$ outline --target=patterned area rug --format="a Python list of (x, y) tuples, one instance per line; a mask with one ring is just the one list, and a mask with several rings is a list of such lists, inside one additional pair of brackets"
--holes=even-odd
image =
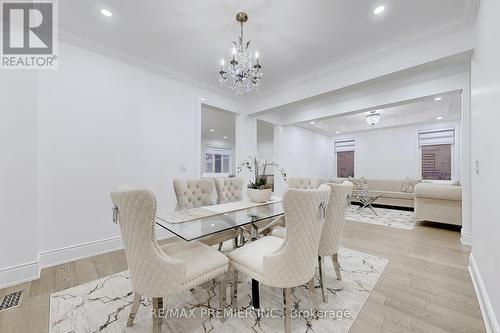
[(377, 215), (370, 209), (366, 208), (358, 211), (359, 206), (355, 205), (350, 205), (347, 210), (346, 215), (346, 221), (360, 222), (381, 225), (403, 229), (410, 230), (414, 230), (416, 223), (414, 211), (410, 211), (373, 207)]
[[(166, 315), (162, 325), (163, 332), (280, 332), (284, 330), (282, 298), (282, 290), (261, 285), (261, 313), (251, 309), (251, 291), (250, 282), (244, 275), (240, 274), (237, 311), (233, 312), (229, 305), (222, 311), (218, 311), (218, 298), (219, 286), (210, 282), (193, 290), (165, 299)], [(293, 296), (293, 332), (327, 332), (344, 333), (348, 331), (387, 264), (388, 260), (348, 249), (342, 249), (339, 258), (342, 268), (342, 281), (337, 280), (331, 259), (325, 257), (325, 284), (328, 289), (329, 303), (322, 303), (320, 288), (315, 289), (315, 299), (312, 303), (306, 286), (295, 288)], [(50, 295), (50, 324), (49, 333), (88, 332), (152, 332), (152, 320), (150, 316), (151, 300), (143, 300), (133, 326), (126, 329), (126, 323), (132, 301), (130, 278), (126, 271)]]

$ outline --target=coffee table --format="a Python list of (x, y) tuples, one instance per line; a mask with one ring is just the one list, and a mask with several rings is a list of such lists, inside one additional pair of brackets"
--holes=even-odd
[(357, 210), (358, 213), (366, 208), (369, 208), (374, 214), (378, 216), (377, 212), (376, 212), (372, 206), (373, 203), (379, 198), (383, 196), (383, 194), (375, 192), (372, 192), (368, 190), (354, 190), (352, 193), (355, 198), (361, 203), (361, 205)]

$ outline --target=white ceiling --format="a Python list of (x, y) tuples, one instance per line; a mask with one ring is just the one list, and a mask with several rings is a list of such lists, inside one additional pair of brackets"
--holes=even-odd
[(235, 117), (233, 113), (213, 107), (206, 105), (202, 105), (201, 114), (201, 135), (202, 139), (216, 140), (219, 141), (235, 142)]
[[(458, 93), (452, 93), (437, 96), (431, 96), (427, 98), (414, 101), (409, 101), (398, 105), (377, 110), (381, 117), (380, 123), (373, 127), (366, 122), (366, 115), (372, 111), (366, 111), (354, 113), (345, 116), (326, 118), (317, 121), (313, 124), (306, 122), (297, 125), (330, 136), (341, 135), (356, 132), (365, 131), (427, 123), (446, 122), (460, 120), (461, 116), (461, 95)], [(440, 101), (434, 101), (436, 97), (442, 98)], [(441, 116), (443, 119), (436, 119)]]
[[(239, 28), (234, 19), (235, 13), (242, 10), (249, 14), (249, 20), (245, 27), (247, 36), (260, 53), (265, 75), (261, 91), (266, 92), (318, 72), (325, 68), (399, 44), (463, 25), (470, 21), (476, 0), (424, 0), (412, 1), (390, 0), (317, 0), (305, 1), (269, 0), (223, 0), (201, 1), (194, 0), (174, 1), (88, 0), (82, 1), (66, 0), (59, 2), (60, 32), (62, 39), (74, 43), (83, 43), (88, 47), (118, 54), (125, 59), (142, 63), (163, 72), (187, 78), (215, 88), (219, 87), (217, 79), (218, 64), (221, 58), (230, 56), (231, 43), (237, 36)], [(379, 4), (386, 5), (386, 10), (382, 15), (375, 17), (372, 10)], [(114, 14), (110, 19), (99, 14), (100, 8), (107, 8)]]

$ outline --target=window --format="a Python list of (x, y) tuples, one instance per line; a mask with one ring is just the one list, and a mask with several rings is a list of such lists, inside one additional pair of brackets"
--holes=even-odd
[(334, 144), (336, 160), (336, 172), (338, 178), (343, 178), (354, 177), (354, 154), (355, 140), (344, 140), (342, 141), (335, 141)]
[(232, 172), (232, 150), (228, 148), (222, 148), (210, 147), (206, 146), (205, 149), (205, 160), (203, 174), (204, 177), (224, 177), (229, 176)]
[(452, 180), (452, 152), (454, 141), (454, 129), (450, 130), (442, 130), (423, 132), (419, 132), (419, 144), (421, 151), (421, 175), (424, 180)]

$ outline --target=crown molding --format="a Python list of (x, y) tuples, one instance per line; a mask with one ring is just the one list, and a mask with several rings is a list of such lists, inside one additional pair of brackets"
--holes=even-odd
[(472, 28), (475, 25), (480, 5), (480, 0), (471, 0), (466, 13), (466, 17), (462, 20), (451, 24), (445, 25), (438, 29), (432, 32), (418, 35), (405, 39), (374, 51), (364, 52), (353, 58), (347, 58), (322, 67), (315, 70), (310, 73), (292, 79), (283, 84), (265, 91), (261, 91), (257, 93), (241, 96), (236, 96), (230, 92), (216, 87), (205, 82), (194, 79), (172, 71), (160, 66), (149, 63), (128, 55), (103, 47), (82, 39), (72, 34), (60, 30), (59, 33), (61, 41), (89, 51), (97, 53), (105, 56), (140, 68), (157, 74), (187, 85), (228, 98), (239, 103), (255, 102), (295, 87), (299, 87), (326, 77), (340, 71), (346, 71), (374, 58), (379, 58), (388, 56), (406, 48), (418, 45), (451, 33), (458, 32)]
[(340, 71), (346, 71), (374, 58), (386, 57), (406, 48), (419, 45), (437, 38), (453, 33), (467, 30), (472, 28), (475, 24), (477, 16), (480, 0), (471, 0), (470, 10), (467, 11), (469, 15), (463, 20), (456, 23), (443, 26), (439, 29), (432, 32), (418, 35), (411, 38), (404, 39), (399, 42), (395, 43), (374, 51), (366, 52), (354, 58), (350, 58), (338, 61), (332, 64), (320, 68), (309, 74), (303, 75), (289, 81), (283, 85), (276, 87), (261, 94), (260, 97), (268, 97), (294, 87), (299, 87), (308, 83), (316, 81)]
[(477, 18), (481, 2), (481, 0), (474, 0), (470, 2), (470, 4), (468, 12), (469, 13), (468, 18), (468, 23), (472, 26), (474, 26), (476, 24), (477, 20)]
[(59, 41), (69, 44), (88, 51), (93, 52), (120, 62), (137, 67), (191, 87), (193, 87), (225, 97), (235, 101), (239, 101), (234, 95), (227, 91), (215, 87), (205, 83), (174, 72), (153, 64), (149, 63), (128, 55), (103, 47), (97, 45), (80, 38), (74, 35), (60, 30), (59, 33)]

